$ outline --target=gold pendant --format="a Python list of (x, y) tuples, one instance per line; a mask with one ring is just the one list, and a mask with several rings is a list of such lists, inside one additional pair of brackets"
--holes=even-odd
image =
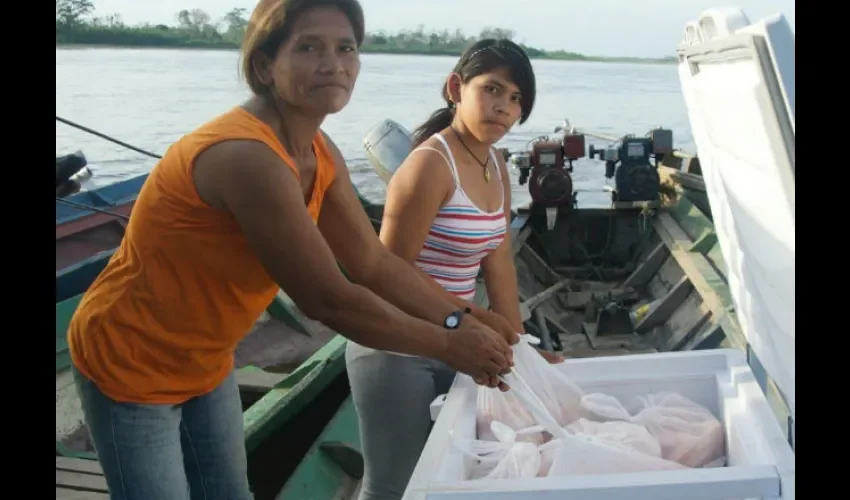
[(485, 182), (488, 182), (489, 184), (490, 178), (490, 171), (488, 167), (485, 167), (484, 172), (484, 176)]

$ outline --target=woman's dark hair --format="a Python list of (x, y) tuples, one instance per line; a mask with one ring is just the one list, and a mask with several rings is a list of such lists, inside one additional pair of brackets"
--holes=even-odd
[[(524, 123), (528, 118), (533, 108), (536, 94), (536, 81), (530, 61), (524, 50), (518, 44), (506, 39), (481, 39), (466, 50), (461, 56), (452, 72), (459, 74), (463, 84), (477, 76), (505, 68), (509, 69), (511, 80), (520, 88), (522, 113), (519, 123)], [(453, 118), (453, 107), (445, 83), (442, 89), (442, 95), (447, 105), (436, 111), (421, 125), (414, 131), (413, 138), (414, 148), (433, 135), (449, 126)]]
[(308, 9), (319, 7), (333, 7), (338, 9), (350, 20), (358, 47), (362, 44), (365, 34), (365, 24), (363, 10), (358, 0), (260, 0), (251, 15), (242, 44), (242, 73), (253, 93), (261, 96), (268, 88), (261, 82), (256, 70), (254, 58), (260, 52), (270, 59), (275, 57), (281, 45), (288, 40), (293, 25), (301, 13)]

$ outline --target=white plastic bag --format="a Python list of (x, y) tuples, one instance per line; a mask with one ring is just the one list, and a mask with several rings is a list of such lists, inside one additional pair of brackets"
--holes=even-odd
[(661, 392), (637, 398), (639, 410), (632, 418), (632, 422), (643, 424), (651, 434), (656, 437), (661, 445), (662, 455), (665, 459), (672, 460), (691, 467), (703, 467), (721, 460), (725, 454), (725, 435), (723, 427), (717, 418), (705, 408), (679, 394), (670, 392)]
[(607, 441), (622, 444), (635, 451), (654, 457), (662, 458), (661, 446), (658, 440), (642, 425), (624, 421), (594, 422), (583, 418), (567, 426), (567, 430), (577, 434), (581, 434), (598, 437)]
[(516, 479), (537, 477), (540, 466), (540, 456), (537, 445), (527, 442), (519, 441), (517, 432), (501, 422), (493, 421), (490, 429), (498, 441), (462, 440), (450, 434), (450, 438), (455, 446), (466, 455), (476, 460), (476, 464), (472, 468), (469, 479)]
[(548, 477), (554, 477), (570, 475), (604, 474), (685, 469), (686, 467), (678, 463), (649, 455), (635, 450), (627, 445), (609, 437), (597, 436), (579, 433), (562, 440), (560, 448), (555, 457), (548, 473)]
[[(638, 451), (619, 441), (622, 437), (614, 433), (591, 435), (557, 427), (554, 418), (521, 375), (516, 371), (503, 377), (528, 412), (557, 440), (557, 444), (548, 445), (542, 455), (538, 448), (538, 458), (545, 456), (544, 468), (548, 466), (549, 459), (553, 457), (547, 476), (552, 477), (567, 475), (635, 472), (640, 471), (685, 469), (683, 465)], [(539, 460), (537, 464), (539, 473), (541, 465)], [(578, 424), (574, 427), (593, 424)]]
[[(513, 346), (514, 356), (514, 373), (521, 377), (529, 386), (531, 391), (541, 402), (560, 428), (578, 419), (582, 393), (581, 389), (545, 360), (530, 343), (530, 335), (521, 335), (518, 343)], [(477, 397), (477, 437), (482, 440), (496, 440), (489, 428), (493, 421), (501, 422), (514, 429), (524, 429), (543, 423), (536, 420), (527, 410), (514, 391), (503, 392), (498, 389), (483, 387), (479, 387)], [(546, 440), (543, 432), (526, 434), (518, 439), (540, 444)]]
[[(497, 388), (479, 387), (477, 395), (477, 405), (476, 428), (478, 439), (486, 441), (498, 441), (492, 430), (492, 424), (497, 423), (502, 423), (513, 429), (526, 429), (536, 425), (535, 419), (524, 407), (512, 391), (503, 392)], [(544, 436), (542, 431), (526, 433), (516, 438), (520, 441), (532, 442), (538, 445), (544, 443)]]
[(674, 461), (690, 467), (704, 467), (723, 462), (725, 451), (725, 437), (723, 428), (719, 420), (704, 407), (679, 394), (671, 392), (660, 392), (637, 398), (633, 406), (637, 411), (632, 415), (617, 399), (605, 394), (593, 393), (584, 395), (580, 404), (583, 417), (597, 422), (624, 421), (642, 425), (657, 439), (661, 446), (661, 455), (664, 459)]
[(536, 397), (542, 402), (546, 409), (560, 425), (564, 426), (580, 418), (580, 404), (583, 394), (582, 390), (559, 370), (553, 366), (533, 347), (529, 343), (528, 339), (529, 335), (522, 335), (519, 342), (513, 346), (514, 356), (514, 371), (533, 391)]

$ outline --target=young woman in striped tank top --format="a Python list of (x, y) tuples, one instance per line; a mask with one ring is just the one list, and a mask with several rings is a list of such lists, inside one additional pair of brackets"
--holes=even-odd
[[(460, 308), (503, 335), (513, 344), (523, 329), (519, 305), (516, 274), (507, 229), (510, 220), (511, 186), (504, 159), (491, 147), (516, 123), (528, 120), (535, 98), (535, 79), (529, 59), (521, 48), (508, 40), (485, 39), (470, 47), (461, 57), (442, 90), (446, 107), (435, 112), (415, 133), (413, 150), (389, 184), (380, 238), (391, 251), (411, 263), (428, 284)], [(359, 500), (396, 500), (401, 498), (430, 431), (429, 403), (437, 396), (447, 391), (456, 373), (440, 361), (374, 350), (350, 342), (346, 357), (353, 398), (358, 411), (366, 470)], [(479, 270), (483, 270), (491, 311), (472, 304)], [(552, 363), (562, 358), (540, 351)]]

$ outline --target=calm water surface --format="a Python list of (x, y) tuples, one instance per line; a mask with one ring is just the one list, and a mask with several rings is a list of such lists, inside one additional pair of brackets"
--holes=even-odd
[[(199, 125), (246, 99), (249, 91), (239, 74), (239, 59), (237, 51), (89, 48), (56, 48), (56, 114), (160, 155), (170, 144)], [(529, 121), (509, 133), (498, 146), (523, 149), (531, 138), (549, 134), (567, 117), (576, 127), (614, 135), (629, 133), (641, 135), (658, 125), (673, 129), (675, 145), (685, 151), (695, 151), (675, 65), (595, 63), (533, 60), (537, 81), (537, 103)], [(352, 100), (343, 111), (328, 118), (323, 127), (342, 150), (358, 189), (372, 201), (384, 200), (384, 184), (372, 171), (361, 142), (368, 130), (387, 117), (412, 130), (443, 103), (439, 95), (443, 81), (457, 60), (453, 57), (364, 54), (362, 68)], [(83, 150), (95, 175), (86, 187), (100, 186), (148, 172), (156, 161), (57, 122), (57, 155)], [(605, 183), (603, 162), (585, 159), (578, 162), (573, 176), (576, 189), (585, 191), (578, 196), (582, 205), (609, 204), (610, 197), (600, 191)], [(528, 202), (526, 188), (515, 185), (514, 205)]]

